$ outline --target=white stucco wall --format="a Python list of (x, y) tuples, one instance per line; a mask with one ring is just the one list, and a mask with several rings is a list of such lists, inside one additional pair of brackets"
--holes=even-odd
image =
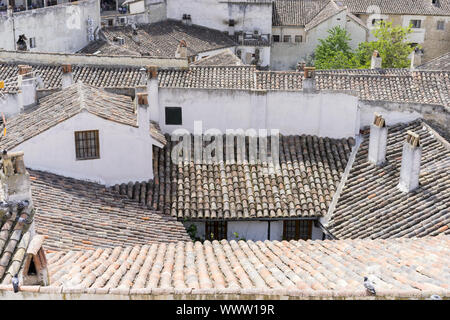
[(8, 118), (21, 112), (22, 110), (22, 105), (20, 97), (20, 94), (4, 94), (3, 97), (0, 97), (0, 114), (2, 113), (4, 114), (6, 118)]
[(100, 1), (96, 0), (84, 0), (73, 3), (69, 3), (37, 9), (14, 13), (12, 17), (4, 17), (0, 18), (0, 24), (4, 27), (0, 29), (0, 48), (7, 50), (15, 50), (15, 43), (18, 39), (19, 35), (24, 34), (28, 39), (28, 48), (30, 38), (35, 38), (36, 48), (30, 48), (30, 51), (59, 52), (73, 53), (81, 49), (89, 43), (88, 36), (88, 18), (92, 18), (92, 32), (100, 25)]
[[(307, 94), (300, 91), (294, 92), (285, 91), (253, 92), (241, 90), (177, 89), (173, 88), (159, 88), (159, 115), (152, 118), (160, 120), (160, 125), (163, 132), (170, 133), (174, 130), (180, 128), (186, 129), (190, 132), (194, 132), (194, 121), (202, 121), (203, 129), (216, 128), (225, 133), (226, 129), (279, 129), (282, 134), (308, 134), (334, 138), (353, 137), (359, 129), (358, 98), (352, 95), (343, 93), (327, 93)], [(165, 125), (165, 107), (182, 107), (182, 125)]]
[(216, 0), (167, 0), (167, 17), (170, 19), (181, 20), (184, 14), (190, 14), (193, 24), (200, 25), (222, 31), (228, 31), (228, 20), (233, 18), (236, 22), (235, 27), (235, 31), (252, 31), (257, 30), (261, 33), (266, 34), (271, 34), (272, 18), (272, 4), (244, 3), (239, 4)]
[[(25, 164), (29, 168), (51, 172), (57, 174), (78, 179), (94, 181), (108, 186), (131, 181), (144, 181), (153, 178), (152, 159), (152, 139), (148, 133), (144, 134), (140, 129), (110, 121), (96, 116), (86, 111), (82, 112), (15, 147), (13, 151), (24, 151), (26, 155)], [(74, 131), (99, 130), (100, 159), (88, 160), (76, 160)]]
[[(242, 239), (256, 241), (262, 241), (269, 240), (268, 235), (268, 227), (269, 221), (250, 220), (252, 221), (228, 221), (227, 226), (227, 240), (237, 240)], [(270, 221), (270, 240), (275, 240), (279, 241), (283, 240), (283, 220)], [(187, 221), (183, 223), (186, 228), (193, 224), (197, 227), (197, 236), (203, 240), (205, 237), (205, 223), (196, 221)], [(322, 231), (313, 225), (312, 232), (312, 240), (322, 240)], [(234, 233), (237, 233), (237, 238)]]

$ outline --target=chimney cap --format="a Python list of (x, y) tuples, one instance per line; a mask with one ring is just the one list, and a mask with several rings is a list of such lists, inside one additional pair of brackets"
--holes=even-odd
[(412, 146), (412, 147), (416, 147), (420, 146), (420, 136), (416, 133), (412, 131), (408, 130), (407, 133), (406, 142)]
[(375, 115), (373, 124), (376, 126), (380, 127), (381, 128), (386, 126), (385, 121), (386, 120), (382, 117), (383, 116), (377, 113), (374, 113), (374, 115)]
[(187, 47), (187, 43), (184, 39), (180, 41), (179, 46), (182, 47)]
[(379, 51), (378, 50), (374, 50), (373, 53), (373, 57), (380, 57)]
[(140, 92), (142, 93), (137, 93), (136, 95), (137, 101), (139, 105), (148, 105), (148, 93), (144, 92)]
[(61, 67), (63, 73), (68, 73), (72, 72), (72, 65), (70, 64), (62, 64)]
[(306, 67), (306, 66), (303, 68), (304, 72), (304, 77), (307, 78), (314, 78), (315, 72), (315, 67)]

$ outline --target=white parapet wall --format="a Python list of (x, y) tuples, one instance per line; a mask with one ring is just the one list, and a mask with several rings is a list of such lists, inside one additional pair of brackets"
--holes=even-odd
[(89, 54), (85, 55), (81, 54), (52, 53), (36, 52), (21, 52), (0, 50), (0, 61), (6, 61), (10, 63), (44, 64), (62, 64), (85, 65), (108, 66), (124, 66), (137, 67), (149, 65), (154, 65), (162, 68), (166, 67), (183, 68), (188, 67), (187, 59), (173, 58), (147, 57), (125, 56), (100, 56)]
[(0, 48), (8, 50), (16, 50), (15, 44), (21, 35), (25, 35), (27, 39), (27, 46), (30, 51), (65, 52), (72, 53), (81, 49), (89, 43), (96, 29), (100, 28), (100, 1), (96, 0), (83, 0), (81, 1), (67, 3), (31, 10), (16, 12), (9, 16), (7, 14), (0, 18), (0, 25), (4, 26), (0, 30)]
[[(322, 137), (339, 138), (354, 137), (359, 131), (359, 116), (358, 99), (355, 94), (342, 92), (331, 92), (305, 93), (301, 91), (280, 91), (221, 90), (205, 89), (159, 88), (159, 114), (153, 118), (158, 118), (163, 132), (171, 133), (176, 129), (182, 128), (194, 133), (194, 121), (202, 121), (203, 130), (214, 128), (224, 132), (228, 129), (279, 129), (282, 134), (295, 135), (314, 135)], [(182, 107), (182, 125), (165, 125), (165, 107)]]

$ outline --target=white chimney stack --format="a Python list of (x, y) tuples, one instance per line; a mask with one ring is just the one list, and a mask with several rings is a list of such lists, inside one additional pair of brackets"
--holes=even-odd
[(149, 101), (149, 119), (154, 121), (159, 122), (159, 91), (158, 74), (158, 70), (157, 66), (148, 65), (146, 66), (147, 80), (147, 90)]
[(382, 59), (378, 51), (376, 49), (373, 53), (371, 60), (371, 69), (381, 69), (382, 67)]
[(18, 65), (18, 85), (20, 88), (20, 102), (23, 108), (29, 107), (33, 106), (37, 104), (37, 85), (35, 77), (31, 66), (27, 65)]
[(62, 72), (62, 81), (61, 79), (62, 84), (62, 88), (64, 89), (72, 85), (73, 84), (73, 80), (72, 67), (70, 64), (65, 64), (61, 66)]
[(417, 48), (412, 52), (411, 57), (411, 64), (410, 69), (412, 70), (416, 69), (416, 67), (420, 66), (422, 63), (421, 57), (422, 58), (420, 51)]
[(150, 125), (148, 110), (149, 109), (147, 87), (145, 86), (136, 86), (135, 105), (135, 112), (137, 115), (138, 124), (140, 132), (144, 135), (149, 135)]
[(385, 121), (381, 115), (375, 113), (375, 118), (373, 123), (370, 128), (370, 137), (369, 144), (368, 161), (376, 165), (380, 165), (384, 163), (386, 159), (386, 155), (387, 137), (388, 130), (385, 124)]
[(407, 131), (407, 137), (404, 143), (403, 149), (400, 176), (400, 179), (398, 187), (403, 192), (409, 192), (415, 190), (419, 185), (419, 177), (421, 161), (422, 149), (420, 145), (420, 139), (419, 135), (411, 131)]
[(315, 91), (316, 87), (315, 80), (315, 67), (304, 67), (304, 80), (303, 78), (302, 88), (303, 92), (308, 93), (316, 92)]
[(181, 40), (178, 46), (175, 54), (175, 58), (182, 58), (186, 59), (187, 57), (187, 44), (185, 40)]

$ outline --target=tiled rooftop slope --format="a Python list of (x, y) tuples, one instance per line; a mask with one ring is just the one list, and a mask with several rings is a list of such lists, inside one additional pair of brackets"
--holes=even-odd
[[(450, 234), (450, 153), (449, 144), (437, 139), (427, 127), (419, 120), (409, 124), (396, 125), (388, 128), (387, 153), (387, 161), (385, 165), (376, 166), (368, 162), (368, 153), (369, 135), (365, 136), (348, 177), (328, 226), (329, 231), (336, 237), (340, 239), (368, 238), (372, 239), (381, 238), (434, 236), (440, 234)], [(409, 193), (402, 193), (397, 187), (399, 180), (403, 145), (408, 129), (420, 135), (420, 143), (422, 147), (421, 168), (419, 180), (419, 188)]]
[(50, 292), (64, 292), (112, 293), (125, 295), (132, 294), (183, 294), (192, 297), (196, 295), (219, 295), (223, 294), (260, 295), (327, 298), (336, 297), (364, 297), (368, 295), (363, 285), (363, 277), (367, 276), (374, 282), (378, 298), (402, 297), (407, 298), (427, 298), (433, 294), (449, 297), (450, 236), (416, 239), (309, 241), (267, 241), (263, 242), (243, 241), (183, 242), (168, 244), (158, 244), (86, 251), (57, 252), (48, 255), (51, 284), (45, 291)]
[[(115, 191), (151, 208), (178, 218), (203, 219), (242, 219), (296, 217), (318, 217), (326, 213), (330, 202), (345, 168), (354, 143), (354, 139), (332, 139), (313, 136), (281, 136), (279, 156), (280, 166), (276, 167), (273, 162), (249, 164), (248, 161), (237, 164), (222, 163), (208, 164), (197, 164), (187, 161), (177, 164), (172, 163), (170, 155), (172, 149), (176, 144), (167, 136), (168, 143), (164, 149), (154, 148), (154, 180), (146, 182), (138, 182), (113, 186)], [(224, 135), (224, 147), (227, 140)]]
[(189, 237), (181, 223), (170, 217), (156, 213), (133, 202), (120, 195), (110, 192), (103, 186), (94, 183), (77, 180), (39, 171), (29, 170), (32, 183), (32, 193), (36, 210), (36, 229), (38, 233), (48, 236), (44, 244), (45, 249), (58, 250), (77, 250), (98, 247), (114, 247), (122, 245), (134, 245), (146, 243), (186, 241)]

